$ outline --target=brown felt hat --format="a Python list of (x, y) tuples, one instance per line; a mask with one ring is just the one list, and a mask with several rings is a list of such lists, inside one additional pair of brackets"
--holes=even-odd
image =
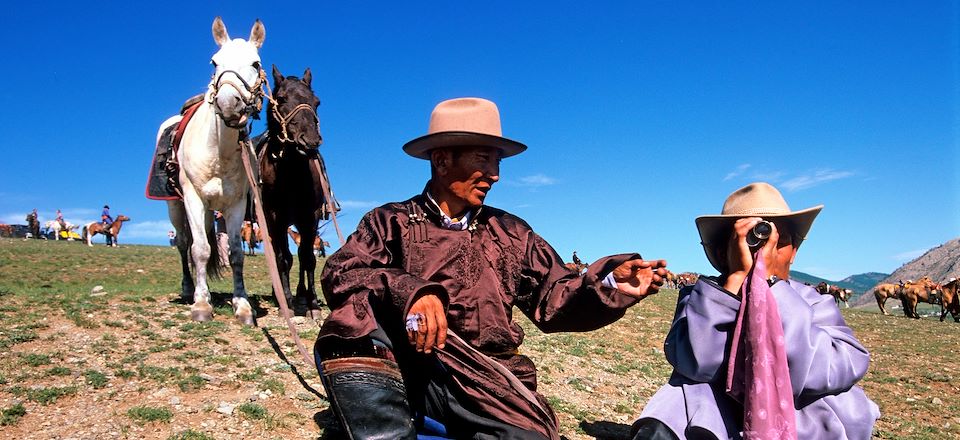
[(415, 139), (405, 144), (402, 149), (413, 157), (430, 160), (430, 150), (437, 148), (484, 146), (497, 148), (502, 151), (502, 157), (509, 157), (525, 151), (527, 147), (523, 144), (503, 137), (498, 109), (495, 103), (485, 99), (467, 97), (443, 101), (436, 106), (431, 114), (428, 134)]
[(760, 217), (766, 220), (781, 220), (789, 222), (795, 235), (801, 239), (805, 239), (816, 217), (822, 209), (823, 205), (813, 207), (798, 211), (791, 211), (781, 193), (773, 186), (764, 182), (757, 182), (748, 185), (733, 192), (725, 201), (720, 215), (708, 215), (697, 217), (696, 223), (707, 258), (718, 271), (723, 271), (713, 250), (719, 246), (725, 246), (733, 230), (733, 225), (737, 219), (747, 217)]

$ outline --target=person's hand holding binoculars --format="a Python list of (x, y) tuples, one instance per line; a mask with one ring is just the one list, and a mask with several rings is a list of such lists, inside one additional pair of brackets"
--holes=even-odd
[(754, 255), (759, 250), (760, 257), (764, 259), (767, 266), (772, 268), (778, 248), (779, 234), (776, 225), (772, 222), (766, 221), (759, 217), (748, 217), (736, 220), (731, 238), (728, 242), (727, 253), (727, 263), (728, 272), (724, 287), (728, 291), (738, 295), (741, 286), (754, 262)]

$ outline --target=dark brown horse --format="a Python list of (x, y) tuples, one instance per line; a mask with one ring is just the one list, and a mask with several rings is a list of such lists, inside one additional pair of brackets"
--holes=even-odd
[[(314, 278), (316, 263), (313, 247), (317, 233), (319, 220), (327, 218), (335, 209), (336, 203), (331, 199), (323, 161), (318, 149), (322, 141), (316, 109), (320, 103), (311, 87), (312, 76), (309, 67), (301, 79), (294, 76), (286, 77), (273, 65), (274, 91), (268, 103), (266, 144), (258, 152), (262, 187), (262, 198), (267, 222), (266, 226), (276, 255), (282, 285), (288, 304), (293, 304), (296, 311), (309, 311), (311, 317), (319, 319), (320, 313)], [(292, 256), (285, 236), (290, 225), (294, 225), (301, 234), (298, 250), (300, 273), (296, 294), (297, 302), (293, 303), (288, 274), (292, 266)]]
[(114, 222), (108, 226), (104, 226), (102, 223), (96, 222), (92, 222), (82, 228), (82, 239), (87, 242), (88, 246), (92, 246), (92, 236), (98, 234), (103, 234), (106, 238), (106, 244), (109, 246), (117, 247), (118, 243), (117, 238), (122, 227), (123, 222), (130, 221), (130, 218), (124, 215), (118, 215)]
[(960, 285), (960, 280), (953, 278), (941, 286), (942, 297), (940, 321), (943, 322), (946, 316), (947, 312), (950, 312), (955, 322), (960, 322), (960, 298), (958, 298), (958, 285)]

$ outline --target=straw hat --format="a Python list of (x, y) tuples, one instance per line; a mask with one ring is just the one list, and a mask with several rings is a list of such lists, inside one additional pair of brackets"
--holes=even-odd
[(723, 271), (712, 250), (719, 246), (726, 246), (727, 241), (732, 233), (733, 225), (737, 219), (747, 217), (760, 217), (766, 220), (776, 220), (786, 221), (791, 224), (793, 233), (804, 240), (816, 217), (822, 209), (823, 205), (813, 207), (798, 211), (791, 211), (781, 193), (773, 186), (764, 182), (757, 182), (748, 185), (733, 192), (725, 201), (720, 215), (704, 215), (696, 218), (696, 223), (701, 239), (701, 243), (710, 262), (718, 271)]
[(402, 147), (405, 152), (413, 157), (430, 160), (430, 150), (443, 147), (456, 147), (487, 146), (501, 149), (504, 158), (523, 152), (527, 148), (524, 144), (502, 137), (500, 118), (497, 106), (491, 101), (480, 98), (456, 98), (439, 103), (434, 109), (431, 115), (428, 134), (412, 140)]

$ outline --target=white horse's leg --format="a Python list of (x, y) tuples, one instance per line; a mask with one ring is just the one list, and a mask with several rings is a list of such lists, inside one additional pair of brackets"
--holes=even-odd
[(246, 207), (246, 201), (245, 196), (224, 212), (227, 229), (231, 269), (233, 274), (234, 287), (233, 298), (233, 306), (236, 318), (244, 325), (254, 325), (254, 314), (248, 299), (243, 280), (243, 270), (244, 254), (242, 248), (240, 234)]
[(209, 321), (213, 319), (213, 311), (210, 301), (210, 295), (207, 283), (207, 263), (210, 257), (211, 249), (206, 237), (206, 218), (209, 214), (204, 204), (193, 188), (188, 185), (184, 185), (184, 203), (189, 227), (193, 240), (191, 251), (196, 273), (196, 280), (194, 292), (194, 302), (191, 308), (191, 318), (195, 321)]

